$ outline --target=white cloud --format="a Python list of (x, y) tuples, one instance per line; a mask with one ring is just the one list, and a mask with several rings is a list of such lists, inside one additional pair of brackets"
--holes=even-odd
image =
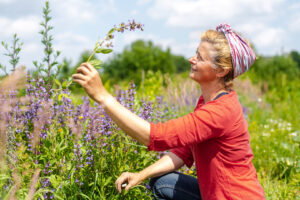
[(292, 14), (291, 15), (288, 19), (288, 27), (290, 31), (295, 32), (296, 32), (300, 31), (300, 15), (299, 11), (300, 7), (300, 3), (298, 3), (296, 4), (291, 5), (288, 11), (288, 12)]
[[(287, 43), (287, 40), (285, 28), (283, 24), (286, 19), (281, 17), (291, 15), (281, 8), (285, 7), (291, 10), (293, 7), (294, 13), (298, 13), (296, 5), (284, 0), (267, 0), (263, 1), (257, 0), (203, 0), (199, 1), (193, 0), (155, 0), (154, 4), (148, 9), (147, 14), (154, 19), (160, 20), (168, 26), (170, 27), (183, 28), (190, 32), (188, 34), (191, 45), (200, 41), (201, 33), (209, 29), (214, 29), (220, 23), (226, 22), (232, 25), (233, 29), (242, 33), (242, 36), (254, 43), (260, 53), (268, 51), (273, 53)], [(290, 23), (289, 28), (297, 31), (300, 22), (299, 17), (293, 17), (293, 23)], [(185, 55), (185, 50), (181, 52)]]
[(59, 42), (63, 43), (67, 45), (74, 45), (86, 43), (89, 44), (91, 41), (85, 36), (81, 35), (71, 32), (63, 32), (65, 33), (57, 34), (56, 39)]
[(91, 20), (95, 17), (96, 11), (95, 12), (95, 7), (90, 1), (82, 0), (63, 0), (65, 1), (57, 0), (53, 0), (53, 5), (54, 11), (54, 15), (58, 17), (60, 16), (61, 19), (68, 18), (65, 20), (73, 20), (69, 22), (76, 23), (84, 21)]
[[(114, 24), (122, 21), (125, 15), (134, 16), (134, 18), (142, 16), (146, 27), (145, 32), (129, 32), (117, 35), (114, 41), (114, 52), (122, 50), (124, 46), (138, 39), (152, 40), (154, 44), (160, 45), (164, 48), (170, 46), (173, 53), (182, 54), (188, 57), (194, 54), (196, 48), (200, 41), (201, 33), (208, 29), (214, 29), (218, 23), (227, 22), (231, 24), (234, 30), (242, 33), (244, 37), (253, 42), (259, 53), (268, 54), (279, 52), (282, 47), (289, 49), (293, 48), (299, 51), (300, 42), (298, 38), (300, 27), (300, 2), (284, 0), (169, 0), (146, 0), (128, 1), (128, 10), (121, 9), (123, 3), (113, 0), (102, 0), (98, 1), (84, 0), (50, 0), (51, 15), (53, 19), (50, 24), (55, 26), (51, 33), (54, 37), (54, 49), (63, 51), (60, 58), (66, 57), (76, 61), (79, 55), (83, 50), (92, 48), (100, 28), (108, 29), (109, 24)], [(0, 0), (0, 39), (10, 43), (13, 33), (17, 33), (24, 44), (20, 62), (31, 65), (31, 60), (39, 60), (43, 53), (43, 48), (40, 41), (41, 37), (38, 33), (41, 28), (39, 24), (42, 20), (41, 14), (43, 3), (32, 0), (24, 1), (8, 0)], [(0, 48), (0, 63), (6, 60), (1, 54), (3, 49)], [(19, 8), (14, 12), (6, 12), (15, 8)], [(110, 55), (105, 55), (102, 59), (106, 59)]]
[(16, 33), (22, 37), (30, 36), (31, 34), (36, 33), (40, 30), (39, 29), (40, 18), (36, 16), (26, 16), (21, 18), (15, 19), (11, 19), (4, 17), (0, 17), (0, 35), (4, 37), (7, 37), (15, 33)]
[(204, 0), (200, 1), (190, 0), (156, 0), (154, 4), (148, 11), (149, 16), (155, 19), (165, 19), (167, 25), (177, 27), (204, 27), (206, 28), (212, 24), (221, 23), (225, 21), (234, 22), (242, 19), (240, 17), (247, 19), (248, 17), (252, 17), (256, 15), (266, 15), (273, 14), (273, 12), (283, 4), (283, 0), (267, 0), (263, 1), (255, 0)]
[(172, 53), (177, 54), (183, 55), (187, 57), (191, 57), (195, 51), (200, 41), (201, 40), (184, 43), (179, 43), (173, 38), (165, 38), (152, 34), (139, 33), (135, 32), (130, 32), (123, 36), (122, 41), (125, 45), (131, 44), (133, 42), (139, 39), (141, 39), (145, 41), (151, 40), (154, 44), (154, 45), (158, 45), (162, 47), (163, 49), (167, 49), (169, 46), (171, 49)]
[(292, 21), (291, 21), (289, 25), (289, 29), (292, 31), (300, 31), (300, 15), (295, 17), (294, 17)]
[[(273, 27), (266, 25), (262, 23), (248, 23), (246, 24), (237, 24), (237, 25), (233, 27), (235, 31), (239, 32), (241, 34), (242, 38), (244, 38), (250, 41), (257, 49), (259, 53), (263, 53), (268, 52), (268, 54), (279, 52), (282, 47), (286, 45), (289, 40), (286, 36), (287, 34), (286, 30), (282, 27), (281, 26)], [(201, 34), (207, 29), (202, 29), (204, 30), (199, 30), (190, 32), (189, 35), (190, 40), (193, 44), (199, 42), (201, 39)]]
[(193, 31), (189, 33), (189, 38), (192, 40), (199, 40), (200, 42), (202, 31)]
[(172, 38), (162, 38), (158, 36), (153, 34), (149, 34), (133, 32), (128, 32), (130, 33), (126, 33), (123, 37), (123, 41), (125, 45), (128, 44), (129, 44), (139, 39), (146, 40), (146, 41), (151, 40), (156, 45), (161, 45), (163, 49), (164, 48), (170, 47), (176, 41)]
[(256, 14), (272, 14), (277, 11), (278, 13), (278, 10), (277, 9), (281, 7), (284, 3), (287, 3), (287, 0), (266, 0), (262, 1), (258, 0), (236, 0), (236, 3), (238, 4), (240, 3), (245, 5), (243, 7), (244, 11), (245, 11), (249, 10), (254, 12)]
[(15, 0), (0, 0), (0, 4), (10, 4), (15, 2)]
[(53, 45), (55, 49), (63, 52), (63, 57), (74, 58), (76, 54), (76, 56), (80, 56), (78, 55), (85, 50), (93, 50), (89, 48), (93, 48), (94, 44), (88, 37), (71, 32), (65, 32), (61, 34), (57, 34), (57, 35), (55, 38), (55, 44)]
[(130, 13), (131, 16), (135, 16), (140, 13), (139, 12), (138, 10), (132, 10)]
[(184, 55), (186, 58), (190, 58), (190, 57), (194, 56), (196, 50), (198, 46), (200, 41), (195, 41), (191, 42), (178, 44), (176, 43), (172, 45), (172, 52), (176, 54)]
[(149, 3), (153, 0), (138, 0), (137, 3), (137, 5), (144, 5)]
[(22, 51), (29, 52), (32, 54), (34, 54), (34, 53), (42, 50), (42, 47), (40, 43), (35, 43), (31, 42), (33, 43), (25, 43), (22, 47)]
[(262, 47), (268, 47), (282, 45), (284, 44), (284, 40), (285, 32), (283, 29), (279, 28), (266, 28), (258, 34), (257, 35), (254, 39), (255, 44), (259, 44)]
[(248, 39), (253, 40), (254, 44), (256, 44), (260, 46), (260, 48), (272, 47), (276, 46), (279, 47), (284, 44), (285, 40), (286, 31), (283, 28), (279, 27), (269, 27), (261, 23), (255, 23), (251, 24), (246, 24), (238, 26), (238, 30), (242, 32), (243, 33), (247, 33), (247, 35), (242, 35)]

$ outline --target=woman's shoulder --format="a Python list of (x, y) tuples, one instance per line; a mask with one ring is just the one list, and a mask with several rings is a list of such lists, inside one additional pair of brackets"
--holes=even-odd
[(232, 90), (228, 92), (228, 94), (220, 96), (220, 97), (214, 100), (212, 100), (206, 103), (204, 103), (204, 99), (202, 94), (199, 98), (198, 101), (196, 108), (205, 107), (211, 107), (229, 105), (233, 104), (233, 107), (239, 100), (238, 95), (235, 90)]
[(215, 100), (210, 101), (206, 103), (200, 102), (197, 106), (194, 111), (197, 113), (198, 112), (208, 112), (213, 116), (223, 118), (224, 121), (226, 117), (230, 118), (230, 119), (238, 117), (243, 111), (242, 112), (242, 107), (239, 101), (238, 95), (234, 89), (227, 94), (222, 96)]

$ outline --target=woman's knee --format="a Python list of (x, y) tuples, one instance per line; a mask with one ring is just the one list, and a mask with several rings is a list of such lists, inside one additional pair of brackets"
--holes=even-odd
[(150, 178), (149, 185), (151, 189), (153, 196), (157, 198), (157, 199), (160, 198), (164, 197), (164, 198), (173, 196), (173, 192), (176, 182), (176, 181), (178, 178), (178, 173), (174, 172), (172, 172), (158, 177)]
[(150, 178), (149, 185), (152, 188), (150, 189), (164, 185), (167, 185), (174, 184), (178, 178), (178, 173), (176, 172), (170, 172), (172, 173), (168, 173), (158, 177)]
[(201, 199), (201, 196), (197, 179), (193, 177), (185, 175), (181, 173), (175, 171), (170, 173), (163, 175), (159, 177), (151, 178), (149, 182), (149, 185), (151, 189), (153, 199)]

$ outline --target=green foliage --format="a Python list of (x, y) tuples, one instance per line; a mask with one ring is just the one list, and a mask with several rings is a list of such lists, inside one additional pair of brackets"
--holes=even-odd
[(300, 71), (300, 54), (296, 51), (291, 51), (290, 54), (291, 57), (297, 64)]
[[(44, 58), (43, 58), (41, 63), (36, 62), (38, 61), (33, 61), (34, 66), (36, 67), (36, 71), (34, 73), (35, 76), (42, 76), (47, 86), (46, 88), (48, 93), (48, 99), (50, 96), (50, 91), (52, 87), (54, 80), (58, 75), (62, 66), (63, 65), (58, 65), (57, 58), (60, 54), (60, 51), (54, 51), (53, 46), (52, 48), (53, 39), (54, 39), (52, 35), (50, 35), (50, 31), (54, 28), (49, 23), (52, 18), (49, 15), (51, 11), (49, 5), (49, 1), (45, 1), (45, 6), (43, 9), (43, 20), (40, 24), (42, 28), (43, 29), (39, 32), (42, 37), (41, 43), (44, 45)], [(53, 69), (56, 65), (57, 69), (55, 73), (54, 74)]]
[[(87, 61), (88, 59), (97, 60), (98, 60), (97, 54), (96, 56), (95, 54), (91, 57), (89, 56), (93, 53), (89, 51), (83, 51), (79, 57), (77, 62), (74, 67), (75, 68), (79, 67), (81, 63), (83, 63)], [(72, 70), (75, 72), (76, 69)]]
[(117, 54), (103, 65), (105, 76), (108, 79), (112, 79), (116, 81), (123, 80), (133, 80), (138, 86), (142, 80), (142, 72), (147, 73), (147, 71), (157, 72), (159, 71), (163, 74), (167, 73), (170, 74), (174, 73), (177, 71), (181, 72), (189, 68), (189, 64), (188, 63), (183, 56), (175, 56), (171, 54), (171, 50), (169, 48), (164, 51), (160, 46), (156, 46), (150, 41), (137, 40), (130, 45), (125, 48), (122, 53)]
[[(17, 199), (25, 199), (29, 187), (32, 180), (32, 174), (37, 169), (42, 169), (36, 185), (35, 198), (46, 195), (45, 199), (50, 199), (51, 194), (57, 199), (150, 199), (148, 192), (143, 185), (136, 186), (129, 191), (119, 194), (115, 188), (115, 181), (124, 171), (140, 171), (154, 162), (159, 154), (155, 152), (149, 152), (146, 147), (133, 140), (117, 127), (99, 106), (94, 105), (86, 99), (83, 104), (74, 105), (67, 90), (62, 89), (54, 95), (50, 105), (45, 102), (41, 103), (40, 95), (25, 106), (26, 111), (12, 112), (9, 122), (9, 134), (14, 138), (7, 141), (12, 148), (7, 149), (7, 165), (0, 170), (0, 198), (6, 199), (19, 178), (21, 184), (15, 194)], [(166, 106), (157, 105), (156, 102), (146, 102), (141, 99), (131, 99), (124, 95), (120, 100), (123, 105), (127, 106), (132, 103), (133, 112), (140, 116), (150, 117), (146, 119), (155, 122), (174, 117), (173, 111)], [(26, 112), (32, 112), (36, 106), (31, 106), (36, 103), (39, 108), (36, 119), (32, 118), (26, 118), (26, 123), (20, 122), (17, 126), (13, 121), (19, 121)], [(17, 157), (12, 168), (8, 167), (13, 157)], [(55, 80), (60, 89), (68, 86), (61, 85), (59, 81)], [(37, 136), (38, 145), (32, 145)], [(37, 129), (40, 123), (42, 129)], [(38, 92), (33, 90), (34, 95)], [(143, 107), (145, 103), (148, 108)], [(133, 93), (127, 91), (126, 94)]]
[(103, 61), (99, 60), (94, 59), (96, 60), (91, 60), (89, 61), (91, 65), (93, 65), (95, 67), (99, 66), (103, 63), (101, 62)]
[[(12, 46), (10, 47), (8, 47), (8, 44), (3, 41), (1, 43), (4, 48), (6, 51), (6, 53), (4, 55), (9, 57), (10, 58), (9, 62), (12, 66), (12, 72), (15, 71), (15, 70), (20, 58), (19, 56), (23, 43), (18, 41), (20, 40), (17, 36), (17, 34), (15, 34), (13, 35)], [(0, 64), (0, 69), (5, 73), (3, 74), (8, 75), (8, 73), (6, 67), (6, 66)]]
[(284, 75), (288, 81), (292, 80), (291, 81), (296, 79), (300, 77), (300, 70), (298, 67), (296, 62), (288, 55), (277, 55), (273, 57), (260, 57), (249, 70), (250, 71), (252, 80), (256, 83), (262, 81), (266, 81), (268, 84), (270, 88), (275, 87), (281, 87)]
[[(245, 91), (243, 99), (240, 102), (250, 110), (248, 122), (251, 142), (250, 141), (254, 156), (253, 161), (259, 177), (260, 182), (264, 189), (266, 195), (266, 199), (297, 199), (297, 185), (299, 185), (299, 174), (300, 170), (299, 155), (300, 155), (299, 148), (300, 140), (299, 123), (290, 119), (292, 118), (282, 115), (284, 113), (291, 114), (296, 113), (295, 108), (288, 105), (283, 101), (275, 103), (280, 108), (276, 109), (272, 109), (273, 105), (270, 109), (262, 108), (257, 102), (247, 103), (247, 91)], [(262, 101), (268, 104), (267, 98), (262, 97)], [(269, 97), (266, 93), (264, 97)]]
[(176, 67), (176, 72), (179, 73), (183, 72), (190, 71), (191, 65), (185, 57), (181, 55), (173, 55), (173, 61)]
[(250, 69), (248, 75), (251, 79), (253, 83), (261, 86), (261, 90), (266, 94), (266, 98), (268, 102), (272, 105), (272, 109), (277, 113), (280, 118), (286, 119), (294, 124), (298, 124), (298, 120), (300, 117), (299, 109), (300, 101), (300, 69), (297, 63), (293, 60), (297, 59), (296, 52), (286, 55), (279, 55), (272, 57), (262, 57), (256, 61), (254, 65)]
[(163, 88), (165, 86), (164, 79), (161, 72), (159, 71), (155, 72), (151, 71), (148, 71), (148, 72), (144, 77), (138, 90), (138, 93), (152, 101), (154, 101), (156, 97), (162, 94)]
[[(37, 148), (37, 152), (30, 151), (27, 146), (30, 142), (25, 134), (34, 132), (34, 122), (29, 122), (26, 130), (16, 126), (9, 129), (7, 149), (9, 153), (15, 152), (18, 159), (12, 165), (0, 170), (0, 199), (7, 199), (10, 192), (15, 184), (14, 171), (19, 176), (21, 183), (16, 193), (18, 199), (25, 199), (27, 194), (33, 172), (36, 168), (51, 170), (50, 175), (42, 171), (36, 188), (35, 198), (39, 197), (44, 200), (44, 193), (51, 193), (57, 199), (151, 199), (144, 186), (141, 185), (119, 195), (115, 189), (114, 182), (123, 171), (140, 171), (157, 160), (157, 153), (149, 152), (145, 148), (127, 136), (115, 126), (110, 127), (111, 134), (96, 134), (91, 142), (86, 141), (88, 130), (87, 125), (90, 121), (78, 116), (83, 128), (78, 139), (67, 124), (63, 125), (58, 122), (71, 116), (65, 115), (47, 127), (47, 136), (40, 141), (44, 142)], [(259, 180), (265, 191), (267, 199), (296, 199), (299, 195), (300, 165), (299, 161), (300, 129), (299, 121), (300, 117), (300, 53), (293, 51), (286, 55), (279, 55), (272, 57), (260, 57), (243, 77), (250, 77), (255, 86), (260, 88), (263, 94), (260, 98), (271, 108), (267, 109), (260, 107), (258, 102), (248, 102), (250, 94), (245, 91), (241, 96), (241, 104), (251, 110), (248, 120), (251, 145), (254, 155), (253, 162), (257, 170)], [(170, 49), (165, 50), (149, 41), (137, 40), (103, 65), (105, 73), (101, 76), (108, 91), (113, 94), (112, 82), (120, 84), (125, 88), (128, 84), (128, 80), (134, 80), (137, 85), (137, 97), (134, 101), (134, 109), (140, 112), (145, 106), (143, 99), (147, 98), (153, 102), (152, 107), (161, 116), (155, 116), (156, 120), (176, 118), (178, 110), (156, 101), (157, 97), (169, 95), (166, 90), (165, 74), (171, 77), (177, 72), (182, 72), (187, 79), (190, 65), (184, 57), (172, 54)], [(112, 52), (111, 43), (103, 46), (97, 41), (93, 52), (83, 52), (78, 61), (74, 66), (70, 60), (64, 59), (60, 65), (56, 60), (60, 53), (54, 51), (52, 46), (53, 38), (49, 33), (53, 28), (49, 23), (51, 19), (48, 0), (43, 10), (43, 18), (41, 34), (44, 47), (44, 57), (41, 63), (34, 61), (37, 70), (35, 74), (43, 77), (54, 91), (52, 98), (58, 106), (72, 104), (65, 99), (70, 97), (62, 91), (69, 87), (72, 92), (72, 102), (76, 104), (82, 104), (81, 96), (85, 91), (77, 84), (70, 84), (70, 77), (81, 63), (88, 61), (97, 67), (102, 65), (101, 61), (94, 55), (98, 53), (106, 54)], [(19, 38), (15, 34), (11, 48), (3, 41), (2, 45), (7, 51), (14, 70), (18, 62), (22, 43), (19, 43)], [(80, 145), (81, 156), (86, 162), (89, 151), (93, 153), (95, 163), (78, 167), (78, 158), (74, 152), (76, 143)], [(113, 38), (113, 31), (123, 32), (126, 25), (122, 24), (119, 28), (112, 28), (107, 35), (107, 41)], [(52, 186), (44, 189), (41, 183), (48, 178)], [(184, 86), (182, 82), (178, 84), (178, 79), (171, 79), (180, 87)], [(6, 67), (0, 64), (0, 68), (7, 74)], [(11, 120), (22, 111), (13, 113)], [(196, 176), (193, 168), (188, 174)], [(57, 65), (57, 72), (51, 71)], [(185, 112), (191, 111), (189, 106)], [(14, 138), (11, 133), (16, 133)], [(38, 159), (38, 164), (34, 163)]]
[(60, 81), (68, 79), (71, 75), (72, 74), (72, 70), (73, 66), (70, 65), (72, 65), (72, 61), (65, 58), (64, 58), (61, 64), (59, 65), (61, 65), (61, 69), (58, 77), (57, 77)]

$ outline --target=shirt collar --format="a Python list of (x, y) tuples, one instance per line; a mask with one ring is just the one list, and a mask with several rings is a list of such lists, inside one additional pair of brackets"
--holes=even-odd
[[(204, 99), (203, 95), (201, 95), (198, 100), (195, 110), (204, 104)], [(236, 94), (235, 90), (233, 90), (229, 92), (230, 93), (226, 95), (231, 95), (231, 94), (235, 95)]]

